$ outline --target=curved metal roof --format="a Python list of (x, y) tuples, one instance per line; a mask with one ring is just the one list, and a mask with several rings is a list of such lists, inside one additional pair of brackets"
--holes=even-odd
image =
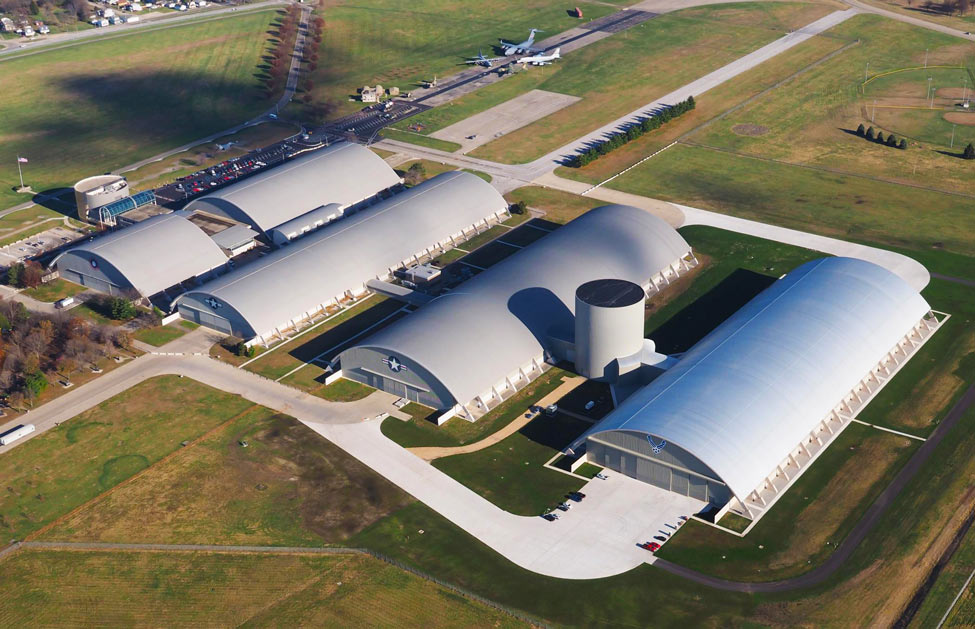
[(342, 205), (335, 203), (330, 203), (309, 211), (297, 217), (279, 225), (273, 228), (270, 232), (278, 232), (286, 239), (290, 233), (300, 233), (304, 229), (313, 229), (316, 222), (321, 221), (322, 225), (326, 224), (332, 220), (336, 220), (342, 216)]
[(323, 303), (378, 276), (382, 276), (409, 257), (506, 208), (506, 202), (492, 186), (476, 176), (465, 172), (454, 171), (441, 174), (419, 185), (368, 208), (329, 224), (287, 246), (185, 294), (175, 301), (194, 294), (203, 299), (209, 296), (230, 304), (248, 323), (256, 335), (265, 335), (305, 312), (315, 310)]
[(805, 263), (768, 288), (688, 351), (675, 366), (631, 396), (587, 433), (592, 434), (615, 430), (630, 430), (655, 435), (688, 450), (714, 471), (743, 500), (837, 405), (930, 309), (924, 299), (901, 278), (872, 263), (852, 258), (826, 258)]
[(152, 217), (134, 225), (123, 228), (80, 245), (61, 254), (52, 262), (52, 266), (64, 257), (82, 251), (101, 258), (119, 271), (141, 295), (150, 296), (185, 280), (226, 264), (227, 258), (218, 245), (198, 227), (180, 214), (171, 213)]
[(467, 403), (549, 348), (548, 336), (571, 338), (574, 328), (575, 290), (583, 283), (600, 278), (619, 278), (645, 285), (650, 278), (690, 251), (690, 247), (671, 226), (646, 211), (623, 205), (610, 205), (594, 209), (427, 304), (414, 313), (369, 337), (361, 346), (405, 356), (426, 368), (447, 388), (458, 403)]
[(391, 167), (372, 151), (358, 144), (344, 142), (306, 154), (188, 203), (186, 209), (220, 213), (249, 223), (256, 228), (265, 231), (326, 204), (335, 203), (345, 206), (356, 203), (400, 182), (400, 178)]

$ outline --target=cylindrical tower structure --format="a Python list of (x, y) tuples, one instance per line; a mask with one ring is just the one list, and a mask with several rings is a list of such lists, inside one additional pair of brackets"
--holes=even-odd
[(590, 379), (612, 382), (620, 375), (617, 360), (640, 352), (644, 343), (644, 308), (645, 292), (640, 286), (630, 281), (618, 279), (600, 279), (587, 282), (577, 288), (575, 296), (575, 367), (579, 374)]
[(115, 175), (97, 175), (82, 180), (75, 184), (74, 188), (77, 210), (79, 219), (85, 221), (89, 220), (88, 211), (129, 196), (129, 187), (125, 178)]

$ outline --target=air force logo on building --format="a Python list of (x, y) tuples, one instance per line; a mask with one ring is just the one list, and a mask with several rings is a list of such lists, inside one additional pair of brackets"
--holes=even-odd
[(661, 440), (659, 444), (655, 443), (653, 439), (650, 435), (647, 435), (647, 439), (649, 443), (654, 454), (659, 454), (664, 448), (667, 444), (666, 440)]
[(211, 309), (216, 310), (221, 307), (222, 307), (222, 303), (211, 297), (207, 297), (204, 301)]
[(403, 371), (408, 371), (408, 368), (402, 363), (396, 357), (391, 355), (387, 358), (383, 359), (383, 364), (387, 366), (392, 372), (397, 373)]

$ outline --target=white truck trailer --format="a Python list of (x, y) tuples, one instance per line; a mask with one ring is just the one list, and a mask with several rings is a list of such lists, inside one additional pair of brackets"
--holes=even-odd
[(5, 446), (35, 431), (35, 426), (32, 424), (26, 424), (9, 431), (1, 436), (0, 437), (0, 446)]

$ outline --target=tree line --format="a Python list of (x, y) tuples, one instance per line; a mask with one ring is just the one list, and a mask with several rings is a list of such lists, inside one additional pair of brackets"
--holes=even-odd
[(856, 130), (856, 135), (869, 141), (906, 151), (908, 147), (907, 140), (902, 138), (898, 141), (895, 135), (891, 133), (885, 138), (881, 131), (875, 131), (873, 127), (866, 128), (861, 123)]
[(667, 108), (660, 112), (643, 118), (632, 124), (622, 131), (614, 133), (605, 140), (593, 145), (585, 151), (574, 156), (569, 161), (568, 166), (579, 168), (583, 167), (602, 156), (647, 133), (659, 128), (668, 122), (694, 109), (696, 104), (693, 96), (689, 96), (687, 99)]
[(131, 345), (131, 336), (127, 331), (107, 325), (98, 325), (86, 319), (68, 313), (44, 314), (29, 311), (22, 303), (0, 299), (0, 395), (12, 408), (22, 408), (33, 403), (46, 389), (51, 379), (66, 378), (74, 372), (93, 367), (97, 361)]

